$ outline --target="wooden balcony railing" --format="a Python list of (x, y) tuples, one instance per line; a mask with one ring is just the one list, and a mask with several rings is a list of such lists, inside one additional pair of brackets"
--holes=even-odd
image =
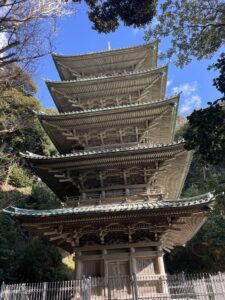
[(161, 200), (164, 196), (165, 195), (163, 190), (161, 189), (154, 189), (149, 192), (137, 193), (132, 193), (132, 191), (129, 195), (124, 192), (119, 192), (121, 193), (115, 192), (116, 193), (111, 192), (110, 195), (106, 193), (105, 195), (97, 193), (86, 194), (82, 196), (68, 197), (66, 199), (66, 205), (68, 206), (72, 205), (72, 206), (100, 204), (128, 202), (132, 201), (136, 201), (140, 200), (145, 201), (154, 201)]

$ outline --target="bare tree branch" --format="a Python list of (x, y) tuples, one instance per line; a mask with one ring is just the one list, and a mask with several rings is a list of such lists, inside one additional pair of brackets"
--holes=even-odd
[[(28, 67), (33, 64), (35, 60), (47, 54), (51, 51), (52, 41), (52, 37), (55, 31), (55, 21), (57, 17), (62, 17), (71, 14), (74, 10), (71, 5), (68, 4), (63, 0), (0, 0), (0, 40), (1, 44), (0, 51), (0, 68), (4, 68), (14, 63), (19, 63), (23, 67)], [(48, 23), (44, 21), (48, 19)], [(8, 74), (10, 78), (12, 74)]]

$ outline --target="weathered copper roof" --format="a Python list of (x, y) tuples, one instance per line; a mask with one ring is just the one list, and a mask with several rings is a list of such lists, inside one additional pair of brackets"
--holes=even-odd
[(85, 53), (81, 53), (72, 55), (68, 55), (56, 53), (53, 52), (52, 54), (53, 56), (62, 57), (78, 57), (83, 56), (85, 57), (89, 55), (93, 56), (94, 55), (100, 55), (100, 56), (105, 53), (109, 53), (112, 54), (116, 52), (125, 51), (132, 49), (140, 49), (140, 48), (153, 46), (158, 44), (158, 41), (156, 40), (154, 41), (139, 45), (133, 45), (125, 47), (118, 48), (112, 49), (109, 50), (109, 49), (92, 52)]
[(124, 71), (124, 70), (150, 68), (155, 67), (157, 63), (158, 41), (153, 41), (153, 42), (140, 45), (117, 49), (106, 50), (92, 53), (73, 55), (65, 55), (53, 54), (52, 56), (55, 63), (57, 69), (62, 80), (72, 79), (73, 77), (80, 76), (87, 76), (91, 74), (99, 74), (104, 73)]
[[(100, 99), (113, 99), (115, 103), (113, 106), (117, 106), (116, 101), (116, 96), (126, 96), (130, 94), (138, 94), (141, 90), (142, 92), (133, 103), (147, 102), (160, 99), (164, 99), (165, 95), (167, 76), (167, 65), (155, 69), (135, 72), (130, 72), (126, 74), (117, 75), (86, 78), (67, 81), (46, 81), (47, 86), (59, 111), (62, 112), (69, 112), (75, 110), (74, 107), (78, 110), (82, 110), (91, 108), (95, 108), (96, 102), (97, 100), (99, 108)], [(88, 102), (95, 102), (93, 105)], [(112, 106), (107, 104), (104, 106)]]
[(95, 205), (78, 207), (72, 208), (66, 208), (50, 210), (34, 210), (24, 209), (13, 207), (9, 207), (3, 210), (5, 212), (11, 215), (16, 216), (21, 216), (44, 217), (54, 216), (71, 215), (82, 215), (100, 213), (116, 213), (118, 212), (148, 210), (163, 209), (163, 208), (167, 209), (180, 208), (200, 205), (205, 204), (212, 202), (215, 198), (212, 193), (207, 193), (200, 195), (196, 196), (172, 201), (173, 200), (159, 201), (152, 202), (148, 201), (138, 201), (126, 203), (114, 204)]
[[(144, 186), (150, 185), (154, 173), (154, 186), (164, 188), (169, 198), (178, 198), (181, 192), (189, 167), (191, 161), (192, 153), (185, 150), (183, 143), (174, 143), (166, 145), (141, 145), (134, 147), (123, 147), (114, 149), (110, 149), (90, 151), (80, 151), (72, 154), (49, 156), (44, 156), (28, 153), (23, 155), (28, 161), (32, 168), (39, 177), (60, 197), (62, 201), (66, 201), (67, 197), (78, 197), (82, 191), (86, 190), (90, 193), (92, 189), (88, 183), (91, 180), (89, 176), (96, 178), (94, 191), (98, 191), (102, 190), (101, 183), (99, 180), (99, 172), (106, 172), (108, 177), (107, 182), (106, 189), (110, 190), (117, 189), (123, 189), (124, 183), (119, 184), (113, 181), (111, 182), (109, 169), (117, 172), (117, 176), (122, 169), (127, 172), (134, 167), (137, 168), (137, 172), (136, 178), (141, 176), (139, 185), (143, 187), (143, 173), (145, 168), (149, 171), (148, 180)], [(87, 184), (81, 189), (82, 182), (80, 178), (87, 178)], [(134, 184), (132, 180), (128, 184), (132, 188)], [(160, 164), (156, 169), (155, 164)]]
[[(141, 236), (147, 233), (152, 234), (152, 240), (157, 235), (158, 241), (164, 250), (169, 251), (177, 245), (184, 245), (202, 225), (205, 220), (205, 213), (210, 207), (215, 197), (210, 193), (207, 194), (201, 195), (195, 197), (180, 199), (176, 201), (160, 201), (152, 202), (140, 201), (128, 203), (116, 204), (94, 205), (83, 207), (57, 209), (55, 210), (31, 210), (9, 207), (3, 211), (9, 214), (14, 218), (20, 221), (22, 226), (28, 230), (41, 237), (48, 240), (56, 245), (61, 247), (67, 251), (73, 252), (75, 248), (90, 249), (101, 249), (104, 245), (99, 244), (99, 235), (101, 230), (105, 230), (106, 235), (104, 240), (107, 245), (108, 240), (113, 233), (116, 235), (127, 230), (127, 221), (134, 230), (134, 234)], [(90, 246), (88, 242), (90, 235), (96, 242)], [(77, 239), (73, 238), (77, 231), (79, 235)], [(131, 245), (127, 234), (127, 245)]]
[(94, 115), (94, 116), (100, 113), (104, 112), (108, 114), (115, 110), (116, 113), (118, 110), (137, 109), (151, 106), (152, 107), (158, 106), (166, 104), (171, 100), (175, 100), (179, 97), (181, 93), (176, 93), (178, 94), (175, 94), (170, 97), (163, 99), (140, 103), (136, 103), (124, 105), (119, 105), (115, 106), (107, 107), (92, 109), (86, 109), (78, 111), (60, 112), (49, 112), (35, 111), (33, 112), (41, 118), (41, 119), (52, 118), (62, 118), (65, 116), (75, 115), (90, 114)]
[[(118, 142), (121, 143), (119, 136), (121, 131), (123, 132), (123, 143), (125, 140), (126, 130), (133, 130), (133, 135), (129, 138), (130, 145), (136, 145), (141, 142), (141, 138), (144, 134), (146, 140), (147, 136), (152, 143), (170, 143), (173, 141), (179, 95), (161, 101), (138, 104), (119, 106), (108, 108), (82, 111), (78, 112), (47, 114), (37, 113), (39, 119), (43, 127), (60, 153), (69, 153), (76, 149), (87, 149), (94, 146), (100, 148), (104, 142), (104, 147), (112, 147), (113, 142), (106, 139), (108, 130), (113, 130), (115, 137), (115, 147), (118, 147)], [(138, 141), (136, 136), (138, 129)], [(103, 143), (103, 136), (106, 137)], [(145, 125), (148, 121), (148, 126)], [(92, 138), (95, 134), (95, 139)]]
[(148, 73), (154, 73), (157, 71), (162, 71), (160, 70), (168, 67), (168, 64), (163, 64), (165, 65), (158, 66), (154, 68), (150, 69), (141, 70), (133, 71), (126, 72), (122, 74), (116, 74), (106, 75), (104, 74), (100, 75), (81, 78), (79, 78), (68, 80), (62, 80), (64, 81), (58, 80), (46, 80), (46, 83), (51, 83), (64, 84), (71, 83), (86, 82), (98, 80), (103, 79), (115, 80), (115, 79), (126, 76), (140, 75)]
[(184, 144), (180, 141), (178, 142), (174, 142), (170, 144), (158, 144), (150, 145), (142, 144), (132, 147), (124, 147), (122, 146), (117, 148), (107, 149), (94, 150), (84, 151), (86, 150), (81, 151), (77, 151), (73, 153), (67, 154), (61, 154), (63, 155), (58, 154), (50, 156), (45, 156), (32, 153), (28, 151), (25, 153), (20, 152), (21, 156), (22, 156), (28, 159), (43, 160), (52, 160), (52, 161), (56, 159), (72, 159), (77, 157), (94, 156), (98, 156), (106, 154), (110, 157), (111, 156), (107, 154), (120, 153), (139, 152), (143, 151), (150, 150), (155, 153), (155, 154), (157, 158), (157, 155), (161, 156), (160, 154), (161, 150), (165, 150), (171, 148), (176, 148), (176, 146), (182, 146), (182, 148)]

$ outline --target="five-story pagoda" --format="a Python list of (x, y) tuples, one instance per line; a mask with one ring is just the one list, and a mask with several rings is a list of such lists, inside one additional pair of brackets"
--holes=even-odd
[(28, 210), (11, 207), (5, 210), (21, 222), (22, 226), (41, 237), (70, 252), (75, 252), (77, 280), (83, 276), (98, 276), (110, 278), (135, 273), (139, 275), (164, 274), (163, 251), (169, 251), (178, 245), (184, 245), (196, 232), (204, 222), (205, 213), (214, 197), (210, 194), (186, 199), (179, 199), (191, 160), (191, 153), (186, 151), (182, 143), (173, 143), (179, 95), (165, 99), (167, 76), (167, 66), (157, 67), (157, 41), (145, 45), (82, 55), (70, 56), (52, 55), (62, 81), (48, 82), (46, 83), (59, 111), (56, 115), (38, 113), (39, 120), (60, 154), (52, 157), (46, 157), (29, 153), (24, 156), (32, 169), (56, 194), (64, 204), (62, 209), (50, 210)]

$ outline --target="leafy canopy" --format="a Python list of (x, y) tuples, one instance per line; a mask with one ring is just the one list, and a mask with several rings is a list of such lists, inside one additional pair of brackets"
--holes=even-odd
[(170, 45), (166, 52), (161, 55), (161, 58), (166, 59), (170, 59), (176, 54), (176, 65), (182, 67), (191, 61), (193, 57), (197, 58), (199, 60), (206, 58), (210, 58), (220, 47), (224, 45), (225, 39), (225, 4), (223, 0), (166, 0), (161, 3), (156, 19), (157, 21), (150, 24), (150, 28), (146, 31), (145, 40), (147, 41), (153, 38), (161, 39), (162, 38), (168, 37), (169, 41), (168, 45)]
[[(182, 197), (189, 197), (203, 194), (210, 191), (214, 191), (214, 193), (217, 197), (212, 210), (208, 212), (207, 218), (206, 222), (194, 238), (187, 243), (185, 247), (177, 247), (170, 253), (165, 255), (165, 261), (168, 273), (178, 273), (182, 271), (189, 273), (204, 272), (216, 272), (225, 270), (225, 234), (225, 198), (222, 193), (225, 189), (225, 169), (224, 164), (210, 165), (206, 167), (198, 152), (194, 152), (192, 163), (187, 177), (182, 195)], [(178, 135), (182, 136), (182, 127), (178, 127)], [(185, 133), (186, 124), (183, 125)]]
[(224, 105), (225, 101), (225, 53), (223, 53), (216, 63), (210, 67), (220, 72), (219, 76), (213, 80), (213, 85), (222, 93), (222, 97), (213, 102), (209, 102), (207, 108), (203, 108), (198, 110), (194, 110), (192, 114), (187, 117), (189, 122), (186, 131), (184, 135), (186, 147), (187, 151), (188, 150), (194, 149), (198, 151), (201, 156), (202, 160), (206, 163), (213, 164), (219, 164), (225, 161), (225, 113)]
[(9, 84), (5, 83), (0, 86), (0, 108), (1, 112), (0, 119), (0, 151), (17, 153), (21, 151), (29, 151), (47, 154), (53, 150), (51, 143), (34, 114), (33, 111), (39, 111), (43, 109), (39, 100), (33, 95), (37, 90), (35, 85), (29, 74), (17, 65), (10, 66), (11, 70), (19, 73), (19, 77), (13, 78), (15, 79)]
[(36, 91), (36, 87), (29, 74), (17, 65), (13, 64), (7, 66), (7, 70), (21, 74), (0, 85), (0, 108), (1, 112), (0, 119), (0, 284), (3, 280), (9, 283), (17, 282), (44, 281), (62, 280), (71, 279), (71, 275), (68, 269), (62, 264), (59, 250), (50, 244), (30, 235), (27, 231), (23, 230), (18, 223), (14, 221), (6, 214), (2, 212), (3, 208), (12, 205), (19, 207), (30, 209), (53, 209), (61, 207), (61, 203), (49, 188), (36, 177), (32, 174), (30, 168), (26, 169), (22, 159), (21, 161), (19, 152), (28, 150), (34, 152), (42, 154), (51, 154), (54, 148), (35, 115), (32, 110), (43, 110), (41, 103), (33, 96)]
[(53, 281), (58, 280), (65, 280), (72, 279), (72, 273), (61, 263), (61, 256), (59, 250), (55, 247), (46, 242), (42, 241), (37, 237), (33, 237), (27, 232), (22, 230), (20, 225), (14, 221), (7, 215), (3, 213), (0, 213), (0, 282), (5, 281), (6, 283), (25, 282)]
[(6, 82), (0, 86), (0, 109), (1, 113), (0, 118), (0, 183), (6, 184), (11, 182), (18, 187), (24, 186), (25, 182), (29, 182), (29, 179), (20, 168), (19, 163), (20, 158), (19, 153), (20, 152), (30, 151), (42, 154), (50, 154), (56, 151), (49, 138), (41, 126), (36, 116), (34, 115), (33, 110), (38, 111), (43, 109), (38, 99), (33, 95), (36, 91), (36, 87), (29, 74), (20, 67), (14, 64), (15, 65), (8, 66), (11, 70), (19, 73), (21, 75), (14, 78), (10, 82)]
[[(140, 27), (145, 25), (152, 21), (156, 11), (157, 0), (101, 0), (103, 1), (95, 0), (84, 0), (89, 7), (88, 16), (90, 20), (93, 24), (92, 28), (100, 33), (108, 33), (117, 29), (121, 20), (125, 25), (129, 26)], [(72, 0), (80, 4), (81, 0)]]

